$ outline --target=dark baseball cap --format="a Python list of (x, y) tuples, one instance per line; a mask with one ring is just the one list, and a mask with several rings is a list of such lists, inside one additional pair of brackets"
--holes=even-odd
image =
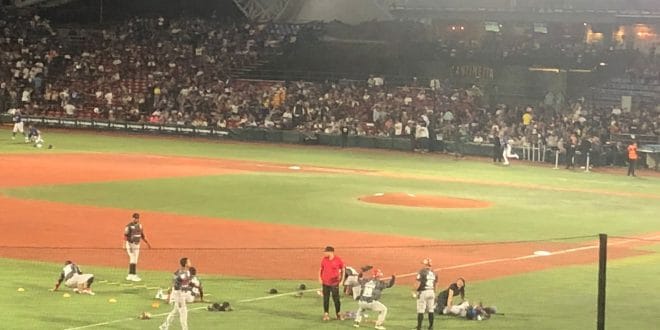
[(336, 250), (331, 246), (326, 246), (324, 250), (324, 252), (333, 252)]

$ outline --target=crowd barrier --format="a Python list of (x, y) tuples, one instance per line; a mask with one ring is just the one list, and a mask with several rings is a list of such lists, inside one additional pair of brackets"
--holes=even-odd
[[(364, 148), (403, 151), (414, 151), (417, 142), (409, 137), (353, 136), (344, 136), (336, 134), (331, 134), (260, 128), (227, 128), (183, 126), (128, 122), (114, 122), (99, 120), (29, 116), (24, 118), (26, 122), (35, 124), (41, 128), (58, 128), (151, 135), (198, 137), (217, 140), (226, 140), (267, 143), (277, 143), (311, 145), (318, 145), (336, 147)], [(457, 153), (464, 155), (491, 158), (494, 152), (492, 144), (482, 143), (457, 143), (453, 141), (442, 141), (432, 140), (429, 146), (430, 151)], [(520, 156), (522, 160), (555, 164), (565, 164), (564, 154), (560, 154), (556, 150), (540, 145), (529, 145), (522, 147), (514, 147), (512, 151)], [(598, 164), (603, 162), (604, 153), (600, 153), (593, 162)], [(0, 116), (0, 123), (11, 123), (11, 117)], [(630, 140), (630, 136), (620, 135), (615, 138), (623, 141)], [(584, 163), (584, 159), (577, 157), (583, 161), (578, 164)]]

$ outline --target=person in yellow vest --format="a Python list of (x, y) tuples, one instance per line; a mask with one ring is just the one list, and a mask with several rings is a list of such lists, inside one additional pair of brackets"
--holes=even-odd
[(629, 165), (628, 170), (628, 176), (631, 176), (636, 177), (635, 170), (637, 163), (638, 157), (637, 148), (637, 143), (636, 141), (632, 141), (632, 143), (627, 147), (628, 155), (628, 161)]

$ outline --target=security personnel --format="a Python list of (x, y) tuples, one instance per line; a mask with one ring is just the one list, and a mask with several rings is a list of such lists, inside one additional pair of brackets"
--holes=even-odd
[(638, 150), (637, 142), (633, 140), (631, 144), (627, 147), (629, 164), (628, 171), (628, 176), (631, 176), (636, 177), (635, 170), (637, 165), (638, 157), (637, 148)]

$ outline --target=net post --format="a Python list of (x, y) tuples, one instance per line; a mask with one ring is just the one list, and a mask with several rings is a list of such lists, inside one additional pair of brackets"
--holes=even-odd
[(598, 282), (598, 290), (597, 313), (597, 330), (605, 330), (605, 319), (606, 297), (606, 278), (607, 256), (607, 244), (608, 238), (607, 234), (600, 233), (599, 236), (599, 259)]
[(560, 154), (559, 150), (556, 150), (555, 153), (555, 164), (554, 169), (559, 169), (558, 164), (559, 166), (559, 152)]

